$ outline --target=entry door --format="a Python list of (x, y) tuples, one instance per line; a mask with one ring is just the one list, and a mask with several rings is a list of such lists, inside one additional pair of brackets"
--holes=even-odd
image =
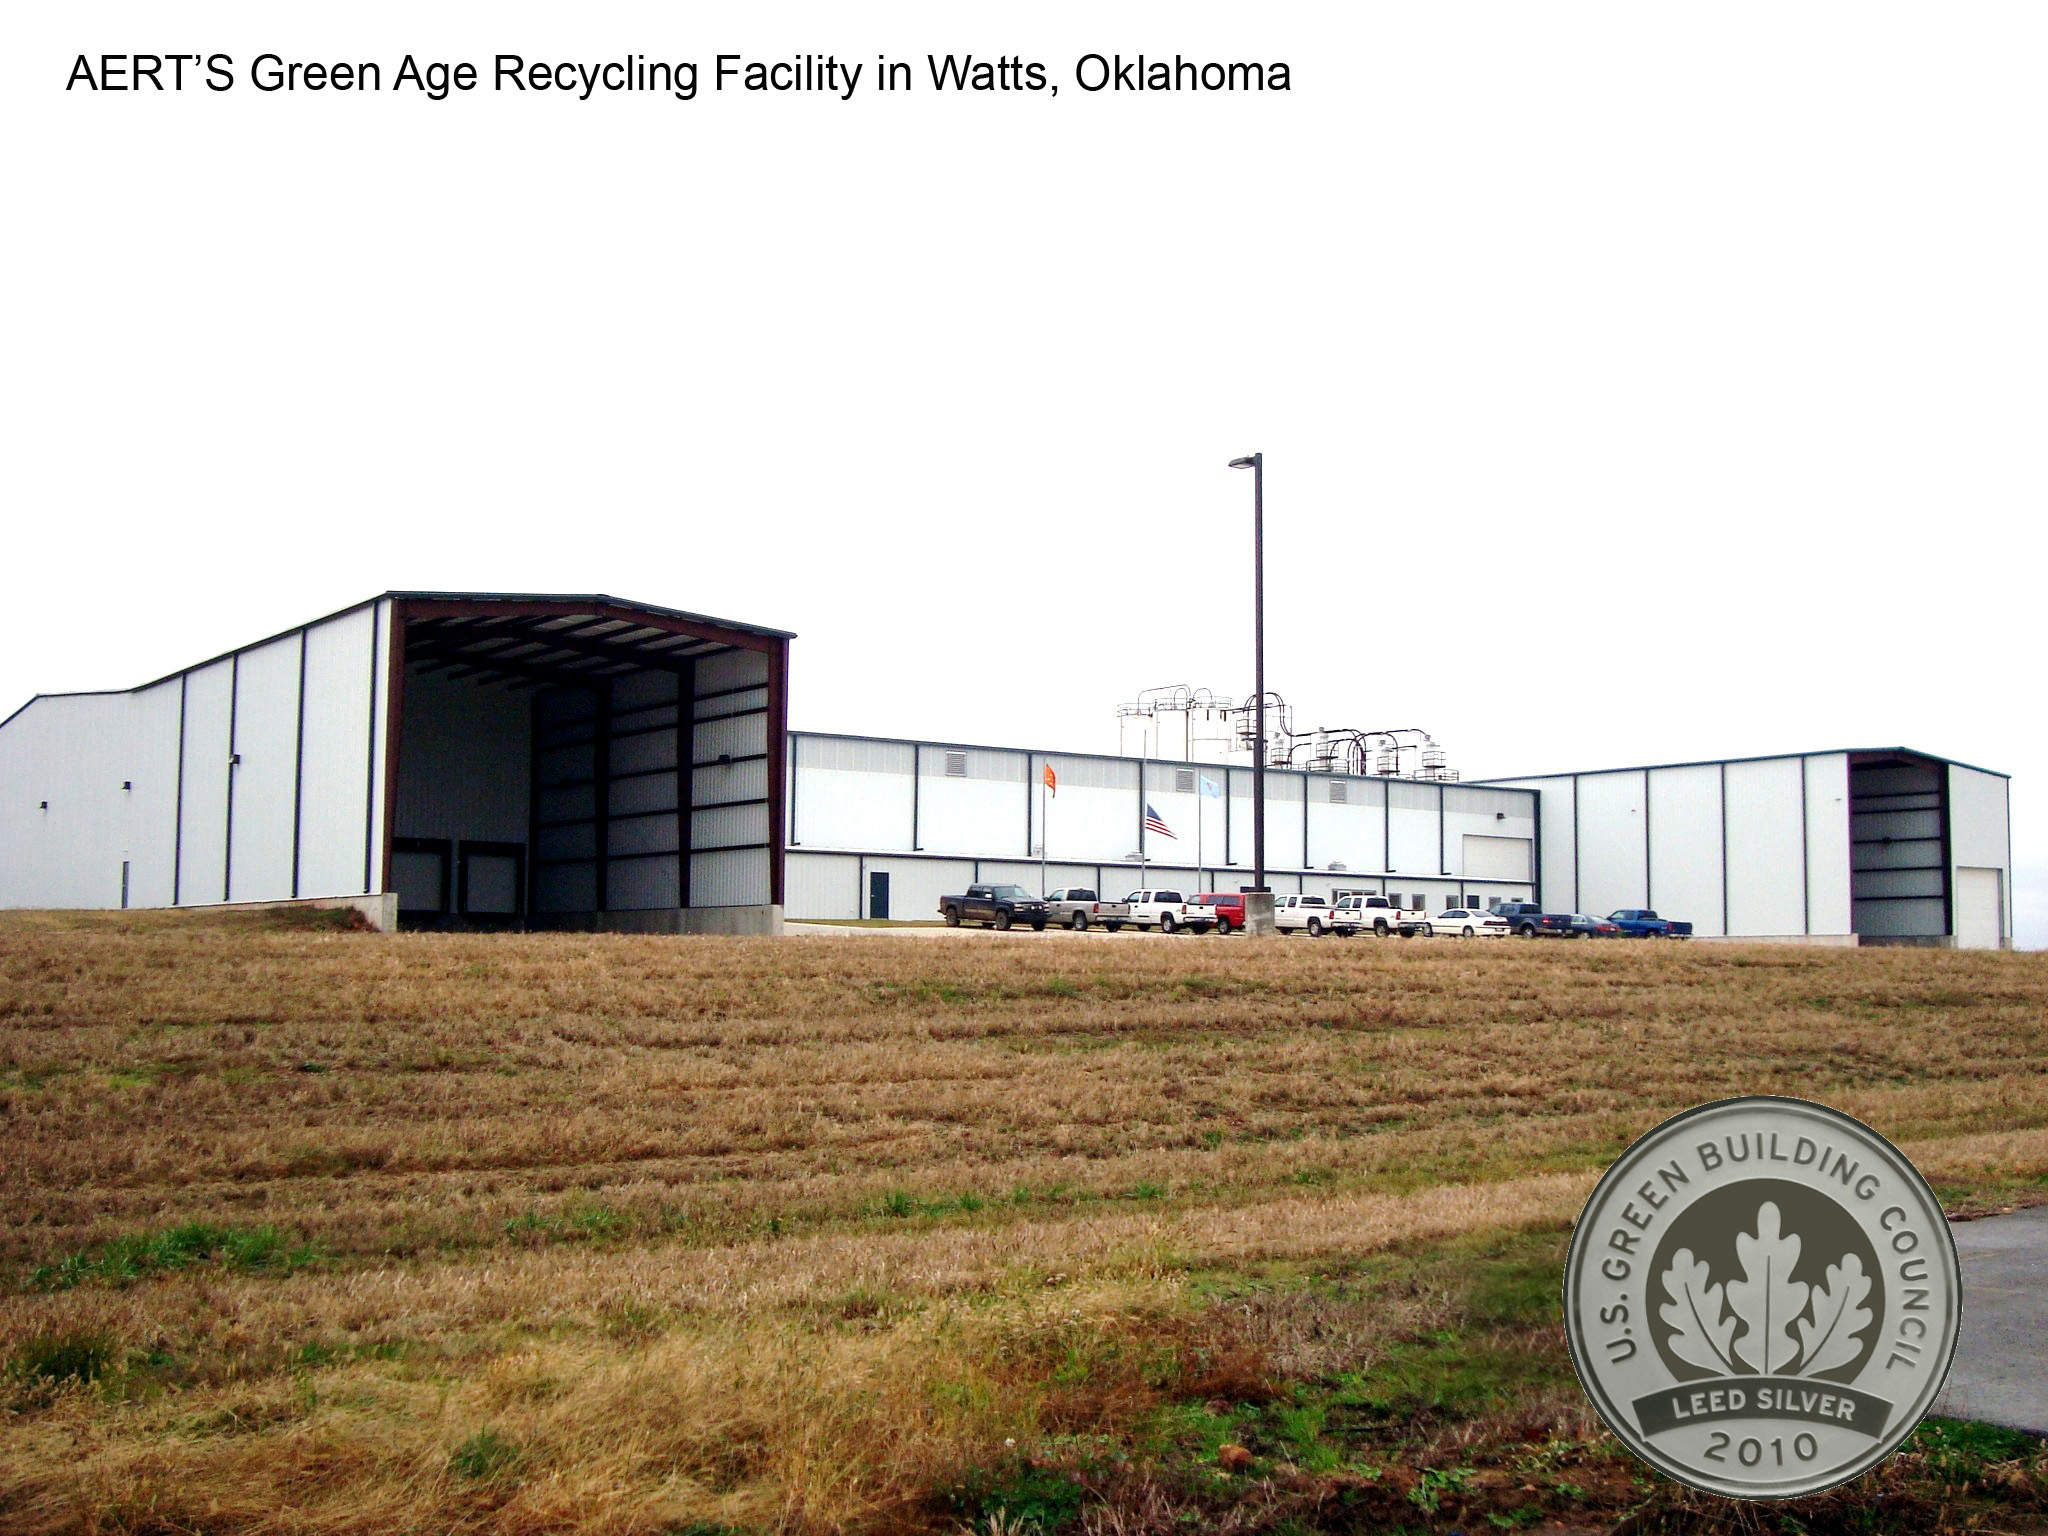
[(889, 906), (890, 873), (886, 872), (870, 872), (868, 892), (868, 917), (875, 919), (888, 919), (890, 915)]

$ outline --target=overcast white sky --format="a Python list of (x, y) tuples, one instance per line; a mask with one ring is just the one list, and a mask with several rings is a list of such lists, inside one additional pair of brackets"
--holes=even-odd
[[(1157, 683), (1250, 692), (1249, 478), (1223, 464), (1256, 448), (1268, 455), (1268, 678), (1308, 723), (1426, 726), (1469, 776), (1844, 746), (1905, 744), (2012, 773), (2021, 942), (2048, 944), (2048, 797), (2040, 629), (2048, 358), (2048, 11), (2037, 5), (1515, 3), (1443, 6), (435, 4), (11, 6), (0, 55), (7, 221), (0, 714), (34, 692), (128, 685), (388, 587), (597, 590), (795, 630), (793, 720), (801, 727), (1114, 751), (1114, 705)], [(311, 95), (65, 93), (74, 54), (158, 49), (331, 60), (543, 58), (840, 56), (969, 51), (1042, 60), (1058, 96), (662, 97)], [(1091, 52), (1288, 61), (1287, 95), (1083, 94), (1073, 62)]]

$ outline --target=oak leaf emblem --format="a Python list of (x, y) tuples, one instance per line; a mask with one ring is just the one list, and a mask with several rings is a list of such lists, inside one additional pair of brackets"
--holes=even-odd
[(1758, 1208), (1753, 1232), (1738, 1233), (1735, 1244), (1743, 1276), (1715, 1282), (1710, 1265), (1687, 1248), (1679, 1249), (1660, 1280), (1668, 1301), (1658, 1313), (1671, 1332), (1666, 1342), (1670, 1352), (1691, 1365), (1723, 1374), (1812, 1375), (1851, 1363), (1863, 1349), (1857, 1338), (1874, 1320), (1865, 1303), (1872, 1285), (1859, 1256), (1852, 1252), (1825, 1267), (1825, 1285), (1793, 1280), (1803, 1246), (1799, 1234), (1784, 1231), (1778, 1205), (1765, 1201)]

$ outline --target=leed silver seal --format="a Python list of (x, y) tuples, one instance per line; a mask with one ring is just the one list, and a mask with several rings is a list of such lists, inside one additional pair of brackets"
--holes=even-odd
[(1757, 1096), (1706, 1104), (1666, 1121), (1634, 1143), (1600, 1180), (1573, 1232), (1563, 1286), (1566, 1333), (1579, 1378), (1605, 1422), (1632, 1451), (1666, 1474), (1701, 1490), (1737, 1497), (1782, 1498), (1812, 1493), (1861, 1474), (1893, 1452), (1928, 1410), (1947, 1375), (1960, 1324), (1960, 1269), (1945, 1218), (1927, 1182), (1887, 1140), (1847, 1114), (1798, 1099)]

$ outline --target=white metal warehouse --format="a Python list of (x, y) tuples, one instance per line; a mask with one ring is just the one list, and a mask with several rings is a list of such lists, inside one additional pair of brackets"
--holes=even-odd
[[(790, 743), (789, 912), (792, 917), (932, 917), (940, 895), (979, 881), (1010, 881), (1037, 889), (1081, 885), (1115, 897), (1142, 885), (1232, 891), (1251, 881), (1251, 768), (798, 732)], [(1538, 794), (1528, 789), (1268, 769), (1266, 774), (1268, 883), (1281, 892), (1388, 891), (1430, 908), (1532, 897)], [(1058, 779), (1056, 792), (1041, 790), (1048, 765)], [(1148, 807), (1169, 833), (1146, 830)]]
[(1625, 768), (1491, 781), (1536, 790), (1541, 798), (1539, 879), (1545, 902), (1585, 911), (1644, 906), (1693, 921), (1698, 934), (1870, 943), (1952, 944), (1959, 947), (2009, 947), (2013, 934), (2008, 776), (1906, 748), (1878, 748)]
[(788, 633), (604, 596), (391, 592), (129, 691), (37, 696), (0, 725), (0, 906), (157, 907), (298, 900), (350, 901), (386, 928), (399, 919), (678, 931), (771, 931), (780, 920)]
[[(0, 724), (0, 907), (110, 908), (317, 900), (355, 903), (377, 923), (773, 933), (784, 918), (930, 918), (941, 895), (979, 881), (1093, 888), (1109, 899), (1144, 886), (1234, 890), (1251, 883), (1252, 770), (1228, 705), (1179, 688), (1124, 720), (1125, 756), (788, 731), (789, 633), (603, 596), (393, 592), (126, 692), (38, 696)], [(1278, 892), (1377, 891), (1432, 910), (1516, 898), (1587, 913), (1649, 906), (1709, 937), (1993, 947), (2012, 943), (2009, 782), (2004, 775), (1906, 748), (1855, 749), (1460, 782), (1428, 746), (1412, 774), (1330, 752), (1309, 767), (1267, 767), (1267, 882)]]

